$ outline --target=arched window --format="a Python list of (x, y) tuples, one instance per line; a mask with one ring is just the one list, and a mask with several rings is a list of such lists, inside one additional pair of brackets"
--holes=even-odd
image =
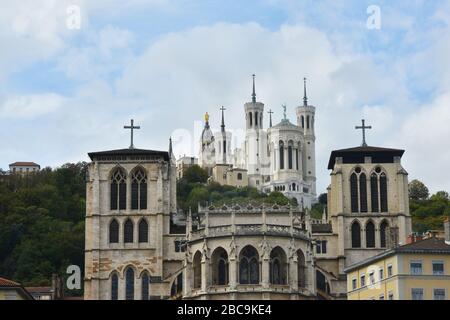
[(387, 189), (387, 180), (386, 175), (385, 173), (381, 173), (380, 176), (380, 196), (381, 212), (388, 212), (388, 208)]
[(293, 152), (292, 147), (290, 144), (288, 147), (288, 168), (291, 169), (293, 168)]
[(112, 243), (118, 243), (119, 241), (119, 224), (116, 219), (114, 219), (110, 222), (109, 229), (109, 242)]
[(242, 180), (242, 173), (238, 173), (237, 176), (237, 180)]
[(380, 244), (381, 248), (386, 248), (387, 241), (387, 237), (388, 223), (385, 221), (383, 221), (380, 226)]
[(310, 116), (308, 115), (306, 120), (307, 124), (307, 129), (311, 128), (310, 127)]
[(247, 246), (240, 252), (239, 273), (240, 284), (259, 284), (259, 256), (255, 248), (251, 246)]
[(378, 177), (376, 173), (372, 173), (371, 176), (370, 180), (371, 190), (371, 202), (372, 212), (379, 212), (379, 203), (378, 198), (379, 200), (378, 183)]
[(258, 127), (258, 112), (255, 112), (255, 126)]
[(284, 169), (284, 145), (283, 141), (279, 141), (279, 160), (280, 158), (279, 165), (280, 169)]
[(301, 249), (297, 250), (297, 262), (298, 282), (298, 286), (299, 288), (303, 288), (306, 287), (306, 268), (305, 257), (302, 251)]
[(126, 210), (126, 175), (123, 169), (118, 168), (111, 174), (110, 191), (110, 209), (113, 210)]
[(299, 170), (299, 152), (298, 148), (295, 149), (296, 159), (296, 170)]
[(134, 300), (134, 270), (130, 267), (128, 267), (125, 272), (125, 299), (128, 300)]
[(360, 248), (361, 246), (361, 228), (358, 222), (354, 221), (351, 227), (351, 234), (352, 244), (352, 248)]
[(124, 243), (133, 243), (133, 222), (129, 219), (127, 219), (124, 225)]
[(276, 247), (271, 251), (270, 258), (269, 272), (270, 276), (270, 283), (275, 284), (286, 284), (287, 275), (286, 274), (286, 256), (284, 252), (280, 247)]
[(139, 222), (138, 229), (138, 239), (139, 243), (147, 243), (148, 241), (148, 224), (146, 220), (144, 219), (143, 219)]
[(212, 261), (213, 271), (213, 285), (227, 285), (229, 281), (229, 270), (228, 257), (227, 253), (224, 249), (219, 247), (214, 252), (211, 257)]
[(202, 255), (200, 251), (197, 251), (194, 256), (193, 262), (194, 280), (194, 289), (202, 288), (201, 287), (202, 283), (201, 274), (201, 263)]
[(115, 272), (111, 277), (111, 300), (118, 300), (118, 276)]
[(369, 221), (366, 225), (366, 247), (369, 248), (374, 248), (375, 246), (375, 227), (372, 221)]
[(252, 127), (252, 121), (253, 123), (252, 119), (253, 121), (252, 116), (252, 112), (250, 112), (249, 114), (249, 118), (250, 122), (249, 120), (250, 124), (250, 127)]
[(150, 285), (149, 277), (147, 272), (145, 272), (142, 274), (141, 281), (141, 294), (142, 300), (149, 300), (149, 283)]
[(361, 173), (359, 177), (360, 197), (360, 212), (366, 212), (368, 211), (367, 206), (367, 190), (366, 175), (363, 173)]
[(139, 168), (132, 173), (131, 182), (131, 209), (136, 210), (143, 210), (147, 209), (147, 177), (143, 169)]
[(351, 212), (354, 213), (358, 212), (358, 188), (357, 184), (358, 184), (357, 180), (357, 176), (354, 172), (351, 176), (350, 180), (350, 184), (351, 202)]
[(303, 114), (301, 117), (301, 125), (303, 129), (305, 127), (305, 123), (303, 122), (305, 122), (304, 119), (305, 121)]

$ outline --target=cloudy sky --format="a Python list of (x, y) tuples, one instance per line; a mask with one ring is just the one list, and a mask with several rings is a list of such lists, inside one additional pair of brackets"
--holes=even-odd
[[(252, 72), (256, 74), (258, 100), (274, 111), (274, 122), (282, 117), (281, 104), (287, 103), (289, 119), (295, 121), (295, 107), (302, 102), (302, 78), (307, 76), (309, 102), (316, 106), (316, 119), (318, 192), (323, 192), (330, 181), (326, 165), (331, 150), (360, 145), (362, 136), (353, 129), (363, 116), (373, 128), (368, 134), (369, 145), (406, 149), (403, 163), (411, 177), (424, 181), (432, 191), (450, 190), (450, 8), (449, 1), (387, 1), (249, 0), (243, 1), (197, 0), (22, 0), (3, 3), (0, 15), (0, 107), (2, 145), (0, 149), (0, 168), (6, 169), (9, 163), (16, 161), (34, 161), (44, 166), (58, 166), (64, 163), (88, 160), (86, 152), (128, 147), (129, 135), (122, 127), (132, 117), (141, 128), (135, 135), (135, 147), (166, 150), (169, 136), (173, 136), (176, 154), (196, 154), (202, 116), (207, 110), (216, 129), (220, 124), (220, 106), (226, 106), (226, 127), (241, 136), (244, 123), (243, 103), (250, 100)], [(380, 27), (373, 29), (373, 4), (380, 10)]]

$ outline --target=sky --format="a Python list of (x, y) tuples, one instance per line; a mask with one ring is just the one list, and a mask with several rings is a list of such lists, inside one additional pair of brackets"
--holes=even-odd
[[(361, 145), (361, 132), (354, 129), (364, 117), (372, 129), (367, 131), (367, 144), (375, 146), (405, 149), (402, 164), (409, 173), (409, 178), (422, 180), (431, 191), (450, 190), (450, 71), (450, 2), (435, 0), (386, 1), (336, 0), (257, 0), (235, 1), (205, 0), (24, 0), (3, 2), (0, 14), (0, 112), (1, 128), (0, 168), (7, 169), (9, 163), (17, 161), (34, 161), (43, 166), (56, 167), (68, 162), (88, 161), (87, 152), (129, 147), (129, 132), (122, 128), (133, 118), (141, 128), (135, 132), (135, 147), (167, 151), (169, 136), (173, 138), (175, 155), (196, 155), (204, 112), (208, 112), (213, 129), (220, 129), (220, 107), (225, 106), (226, 127), (238, 137), (234, 142), (238, 146), (245, 126), (244, 103), (251, 100), (251, 75), (256, 73), (256, 94), (267, 110), (272, 109), (275, 124), (282, 118), (282, 104), (286, 104), (288, 118), (295, 123), (295, 107), (302, 103), (302, 78), (308, 78), (308, 102), (316, 107), (317, 193), (325, 192), (330, 180), (327, 164), (331, 150)], [(263, 121), (268, 125), (268, 113)]]

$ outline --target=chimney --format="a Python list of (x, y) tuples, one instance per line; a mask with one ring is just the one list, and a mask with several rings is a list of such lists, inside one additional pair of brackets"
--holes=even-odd
[(416, 233), (413, 233), (409, 235), (407, 239), (407, 244), (409, 244), (414, 243), (423, 239), (423, 235), (420, 235)]
[(444, 222), (445, 238), (445, 243), (448, 245), (450, 245), (450, 218), (447, 218)]

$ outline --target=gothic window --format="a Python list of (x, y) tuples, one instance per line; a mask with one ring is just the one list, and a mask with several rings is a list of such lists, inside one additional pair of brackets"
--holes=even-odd
[(126, 210), (126, 176), (125, 172), (121, 168), (117, 168), (111, 175), (110, 190), (110, 210)]
[(124, 243), (133, 243), (133, 222), (129, 219), (127, 219), (124, 225)]
[(149, 300), (149, 277), (147, 272), (145, 272), (142, 274), (141, 281), (141, 296), (142, 300)]
[(148, 241), (148, 224), (146, 220), (144, 219), (143, 219), (139, 222), (138, 229), (138, 239), (139, 243), (147, 243)]
[(258, 112), (255, 112), (255, 125), (257, 128), (258, 124)]
[(370, 180), (371, 190), (371, 202), (372, 212), (379, 212), (379, 203), (378, 198), (379, 200), (378, 183), (378, 176), (376, 173), (372, 173)]
[(125, 272), (125, 297), (126, 300), (134, 300), (134, 270), (130, 267), (128, 267)]
[(110, 224), (109, 227), (109, 242), (112, 243), (118, 243), (119, 241), (119, 225), (117, 221), (118, 220), (113, 219)]
[(259, 284), (259, 256), (255, 248), (251, 246), (247, 246), (240, 252), (239, 273), (240, 284)]
[(369, 221), (366, 225), (366, 231), (365, 229), (366, 235), (366, 247), (369, 248), (374, 248), (375, 246), (375, 227), (372, 221)]
[(308, 115), (306, 119), (307, 125), (307, 129), (311, 128), (310, 127), (310, 116)]
[(380, 226), (380, 247), (382, 248), (386, 248), (387, 240), (387, 235), (388, 223), (385, 221), (383, 221)]
[(361, 246), (361, 228), (358, 222), (356, 221), (352, 224), (351, 228), (351, 232), (352, 248), (360, 248)]
[(387, 180), (386, 175), (385, 173), (381, 173), (380, 176), (380, 196), (381, 212), (388, 212), (388, 208), (387, 191)]
[(270, 266), (269, 264), (270, 283), (275, 284), (286, 284), (286, 278), (287, 280), (286, 271), (286, 256), (284, 252), (280, 247), (275, 247), (272, 251), (270, 255)]
[(279, 141), (279, 160), (280, 158), (279, 165), (280, 169), (284, 169), (284, 145), (283, 141)]
[(304, 121), (305, 120), (303, 114), (301, 117), (301, 124), (302, 128), (306, 127), (303, 125), (305, 124)]
[(197, 251), (194, 256), (193, 262), (194, 280), (194, 289), (202, 288), (201, 287), (202, 282), (201, 275), (201, 260), (202, 256), (200, 251)]
[(288, 147), (288, 168), (291, 169), (292, 169), (293, 165), (293, 160), (292, 156), (293, 157), (292, 147), (290, 144)]
[(306, 268), (305, 257), (302, 251), (302, 250), (299, 249), (297, 252), (297, 258), (298, 264), (297, 262), (298, 282), (298, 287), (300, 288), (304, 288), (306, 285)]
[(142, 210), (147, 209), (147, 177), (143, 169), (139, 168), (132, 173), (131, 182), (131, 209), (136, 210)]
[(360, 212), (367, 212), (367, 190), (366, 175), (363, 173), (361, 173), (359, 177), (360, 195)]
[(350, 180), (350, 184), (351, 202), (351, 212), (354, 213), (358, 212), (358, 188), (357, 183), (358, 185), (357, 178), (358, 180), (356, 173), (353, 173), (351, 176)]
[(213, 284), (216, 285), (227, 285), (229, 281), (228, 258), (227, 252), (222, 248), (218, 247), (214, 252), (212, 256), (213, 274)]
[(118, 275), (115, 273), (114, 273), (111, 278), (111, 300), (118, 300)]
[(350, 190), (351, 212), (353, 213), (364, 212), (368, 212), (367, 199), (367, 181), (365, 173), (363, 173), (360, 167), (356, 167), (354, 171), (350, 177)]

